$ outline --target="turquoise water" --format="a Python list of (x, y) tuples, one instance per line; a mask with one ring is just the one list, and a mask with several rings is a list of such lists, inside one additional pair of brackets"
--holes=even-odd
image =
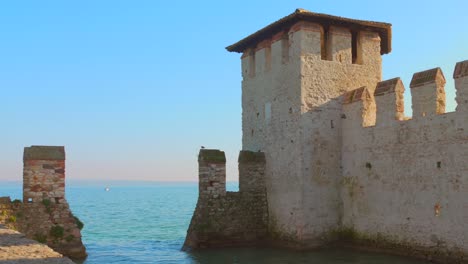
[[(316, 252), (298, 252), (274, 249), (240, 249), (210, 250), (192, 253), (187, 253), (180, 250), (196, 203), (198, 188), (197, 183), (180, 183), (174, 184), (125, 182), (121, 183), (108, 184), (110, 191), (106, 192), (104, 184), (69, 184), (66, 195), (73, 211), (85, 224), (82, 234), (89, 256), (84, 264), (123, 263), (208, 263), (271, 264), (289, 263), (346, 264), (422, 264), (423, 262), (391, 256), (339, 250), (332, 250)], [(1, 184), (0, 189), (0, 196), (9, 195), (13, 198), (21, 198), (21, 184)], [(236, 188), (236, 184), (231, 184), (227, 187), (232, 190)]]

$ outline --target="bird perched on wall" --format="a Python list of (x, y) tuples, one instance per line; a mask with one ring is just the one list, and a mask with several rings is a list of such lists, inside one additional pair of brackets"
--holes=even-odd
[(205, 147), (203, 146), (201, 146), (201, 149), (205, 149)]

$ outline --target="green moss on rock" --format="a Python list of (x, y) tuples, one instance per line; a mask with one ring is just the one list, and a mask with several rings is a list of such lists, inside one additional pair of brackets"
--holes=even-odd
[(65, 160), (65, 151), (63, 146), (32, 146), (30, 147), (25, 147), (24, 150), (24, 155), (23, 159), (26, 160)]
[(37, 235), (36, 233), (33, 237), (33, 239), (40, 243), (45, 244), (47, 242), (47, 238), (46, 235), (37, 233)]
[(348, 242), (352, 242), (358, 239), (359, 239), (360, 235), (352, 228), (346, 227), (343, 227), (332, 230), (330, 233), (330, 238), (333, 240), (343, 241)]
[(251, 162), (265, 162), (265, 154), (262, 152), (243, 151), (240, 151), (238, 162), (242, 163)]
[(225, 153), (222, 151), (215, 149), (201, 149), (199, 155), (199, 161), (208, 162), (221, 163), (225, 163), (226, 161)]
[(54, 225), (56, 226), (51, 227), (50, 231), (50, 235), (55, 238), (58, 239), (58, 238), (62, 238), (64, 234), (64, 228), (58, 225)]
[(81, 230), (83, 229), (84, 225), (84, 223), (77, 217), (73, 215), (73, 217), (75, 221), (76, 226)]

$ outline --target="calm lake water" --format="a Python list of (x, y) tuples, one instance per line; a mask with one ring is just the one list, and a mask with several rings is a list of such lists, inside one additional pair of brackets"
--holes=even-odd
[[(84, 264), (127, 263), (202, 263), (277, 264), (289, 263), (338, 264), (422, 264), (427, 263), (410, 259), (384, 255), (340, 250), (332, 250), (316, 252), (297, 252), (285, 250), (257, 249), (239, 249), (211, 250), (194, 253), (188, 253), (180, 251), (193, 212), (196, 204), (198, 188), (197, 183), (179, 183), (175, 184), (161, 183), (116, 182), (103, 184), (68, 183), (66, 195), (73, 211), (85, 224), (82, 234), (89, 256)], [(5, 184), (0, 182), (0, 196), (9, 196), (21, 199), (21, 183), (11, 183)], [(230, 183), (227, 188), (233, 191), (237, 188), (236, 184)], [(111, 188), (107, 193), (104, 189), (107, 185)]]

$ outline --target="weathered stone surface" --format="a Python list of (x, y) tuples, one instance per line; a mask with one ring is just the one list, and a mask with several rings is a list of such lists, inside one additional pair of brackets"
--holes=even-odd
[(241, 163), (254, 162), (265, 163), (265, 154), (262, 152), (243, 151), (240, 151), (238, 162)]
[(455, 68), (454, 73), (456, 92), (456, 98), (457, 106), (456, 111), (464, 112), (468, 111), (468, 60), (457, 63)]
[(388, 80), (379, 82), (376, 87), (374, 94), (374, 96), (381, 96), (390, 93), (396, 93), (394, 92), (398, 91), (398, 86), (401, 82), (401, 80), (399, 77)]
[(65, 255), (74, 259), (82, 259), (86, 258), (86, 250), (82, 242), (79, 224), (78, 220), (73, 215), (65, 198), (65, 160), (64, 162), (65, 153), (63, 147), (50, 147), (44, 146), (38, 147), (34, 146), (30, 148), (25, 148), (24, 159), (23, 182), (23, 202), (8, 202), (8, 199), (2, 199), (1, 205), (0, 224), (4, 224), (8, 227), (16, 229), (23, 233), (29, 238), (44, 242), (55, 250)]
[[(53, 203), (64, 199), (65, 193), (64, 194), (65, 178), (65, 164), (64, 160), (42, 159), (32, 159), (30, 154), (27, 159), (28, 153), (25, 149), (24, 159), (23, 180), (23, 202), (41, 203), (44, 199), (48, 199)], [(62, 148), (46, 147), (42, 147), (40, 148), (52, 149), (52, 152), (64, 150)]]
[(468, 177), (464, 172), (467, 168), (465, 158), (468, 154), (468, 132), (466, 113), (456, 112), (397, 122), (387, 122), (385, 126), (363, 127), (358, 125), (352, 120), (361, 120), (361, 112), (358, 104), (344, 106), (344, 112), (348, 118), (343, 121), (343, 129), (348, 132), (343, 135), (342, 157), (343, 177), (341, 183), (343, 206), (342, 226), (347, 230), (351, 230), (357, 240), (364, 240), (366, 246), (389, 248), (394, 252), (403, 253), (405, 249), (420, 257), (428, 257), (434, 260), (439, 259), (441, 263), (462, 263), (468, 254), (468, 229), (464, 223), (468, 223), (467, 204)]
[(10, 204), (11, 202), (11, 198), (9, 197), (0, 197), (0, 204)]
[(428, 70), (419, 72), (414, 74), (410, 84), (410, 88), (415, 88), (421, 86), (423, 86), (427, 84), (437, 82), (439, 78), (440, 79), (443, 79), (444, 84), (445, 82), (445, 77), (444, 77), (441, 69), (439, 68), (435, 68)]
[(405, 88), (400, 78), (395, 78), (389, 80), (383, 81), (378, 83), (374, 94), (377, 111), (376, 114), (376, 125), (381, 126), (385, 126), (392, 123), (396, 121), (400, 121), (405, 119), (404, 114), (404, 92)]
[(27, 238), (23, 234), (6, 228), (0, 225), (0, 263), (5, 264), (74, 264), (71, 260), (54, 251), (47, 246)]
[(464, 60), (466, 61), (458, 62), (456, 65), (453, 76), (454, 79), (458, 79), (459, 78), (468, 76), (468, 60)]
[[(248, 158), (248, 162), (239, 162), (239, 168), (241, 184), (240, 192), (225, 192), (225, 163), (220, 163), (217, 161), (211, 163), (203, 161), (200, 157), (205, 154), (204, 150), (201, 150), (199, 156), (199, 180), (200, 190), (196, 208), (193, 216), (190, 225), (184, 245), (184, 249), (195, 249), (199, 248), (253, 245), (263, 242), (266, 238), (268, 217), (266, 194), (264, 182), (264, 164), (263, 153), (241, 152), (239, 160), (243, 157)], [(214, 174), (206, 173), (208, 171), (214, 171), (219, 172)], [(243, 185), (248, 182), (251, 188)]]
[(416, 73), (415, 73), (410, 85), (411, 89), (412, 99), (413, 119), (445, 113), (445, 86), (446, 80), (440, 67), (425, 71)]

